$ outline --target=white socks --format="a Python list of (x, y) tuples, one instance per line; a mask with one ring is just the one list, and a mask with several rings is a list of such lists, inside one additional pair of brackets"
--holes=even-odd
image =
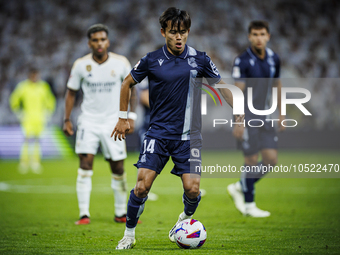
[[(92, 180), (93, 170), (84, 170), (80, 168), (78, 170), (78, 174), (76, 186), (80, 216), (81, 217), (85, 215), (90, 216), (89, 208), (90, 204), (90, 196), (92, 188)], [(122, 175), (112, 174), (111, 186), (114, 193), (115, 216), (120, 217), (127, 213), (127, 188), (126, 175), (125, 173)]]
[(246, 211), (247, 210), (248, 210), (256, 207), (256, 203), (254, 202), (245, 202)]
[(186, 212), (182, 212), (179, 216), (179, 217), (178, 221), (182, 221), (186, 219), (190, 219), (192, 216), (193, 215), (189, 216), (184, 213)]
[(124, 234), (124, 236), (135, 237), (135, 228), (130, 228), (126, 227)]
[(90, 196), (92, 188), (92, 180), (91, 178), (93, 174), (93, 170), (84, 170), (80, 168), (78, 170), (78, 175), (76, 185), (79, 209), (80, 213), (80, 217), (86, 215), (90, 217), (89, 209), (90, 203)]
[(122, 175), (112, 174), (111, 185), (112, 190), (113, 188), (114, 195), (115, 216), (120, 217), (127, 213), (127, 186), (126, 175), (125, 173)]

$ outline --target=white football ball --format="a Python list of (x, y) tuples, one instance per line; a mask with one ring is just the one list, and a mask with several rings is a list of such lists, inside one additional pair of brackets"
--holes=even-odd
[(179, 222), (176, 227), (174, 236), (176, 244), (181, 248), (187, 249), (191, 249), (200, 248), (204, 243), (206, 241), (207, 235), (206, 229), (200, 221), (193, 219), (189, 219)]

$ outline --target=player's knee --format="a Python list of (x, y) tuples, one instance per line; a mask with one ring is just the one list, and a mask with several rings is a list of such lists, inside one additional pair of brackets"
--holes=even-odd
[(264, 164), (267, 165), (275, 166), (276, 165), (278, 160), (277, 159), (275, 156), (274, 158), (272, 158), (264, 160), (263, 161)]
[(84, 163), (80, 163), (80, 168), (84, 169), (85, 170), (92, 170), (92, 164), (90, 164), (87, 162), (82, 162)]
[(83, 160), (81, 160), (80, 163), (80, 168), (81, 168), (85, 170), (92, 170), (92, 162), (87, 161)]
[(111, 168), (111, 172), (114, 174), (121, 175), (124, 173), (124, 168), (122, 167), (114, 167), (116, 168)]
[(138, 182), (134, 190), (135, 190), (135, 195), (140, 198), (145, 198), (148, 194), (151, 187), (144, 184), (146, 183), (143, 182)]
[(199, 186), (200, 185), (193, 185), (189, 188), (186, 188), (185, 190), (185, 194), (191, 199), (195, 199), (199, 194), (200, 193)]
[(88, 154), (79, 154), (80, 162), (80, 168), (84, 169), (85, 170), (92, 170), (93, 166), (93, 158), (88, 156)]
[(111, 170), (111, 171), (113, 174), (122, 175), (124, 172), (124, 160), (114, 161), (113, 161), (110, 159), (106, 159), (107, 162), (109, 162)]
[(258, 156), (256, 155), (253, 156), (245, 157), (245, 164), (250, 166), (254, 166), (257, 165), (258, 161)]
[(245, 161), (245, 165), (250, 166), (256, 166), (258, 163), (258, 161), (254, 160), (250, 161)]

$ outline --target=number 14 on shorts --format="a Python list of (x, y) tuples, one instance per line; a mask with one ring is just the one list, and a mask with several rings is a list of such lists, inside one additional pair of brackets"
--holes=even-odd
[(155, 139), (152, 139), (150, 140), (148, 146), (147, 143), (148, 141), (145, 139), (143, 143), (144, 144), (144, 148), (143, 153), (144, 155), (146, 151), (147, 152), (153, 153), (154, 151), (155, 143)]

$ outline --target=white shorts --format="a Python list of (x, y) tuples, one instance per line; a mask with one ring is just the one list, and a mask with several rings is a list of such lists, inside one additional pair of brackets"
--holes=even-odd
[(83, 121), (78, 121), (75, 150), (77, 154), (91, 154), (96, 155), (99, 145), (101, 145), (101, 149), (105, 159), (110, 159), (113, 161), (118, 161), (126, 158), (127, 157), (125, 141), (114, 141), (114, 138), (110, 137), (112, 132), (114, 128), (114, 124), (95, 124)]

